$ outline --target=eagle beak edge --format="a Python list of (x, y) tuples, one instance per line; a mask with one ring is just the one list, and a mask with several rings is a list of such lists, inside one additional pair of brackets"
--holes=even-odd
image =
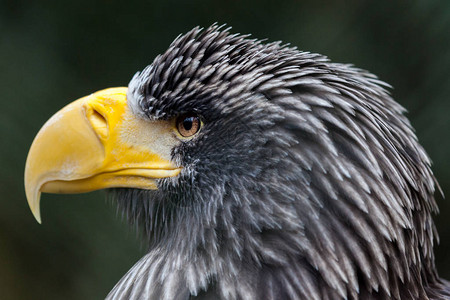
[(147, 121), (133, 115), (127, 104), (127, 88), (109, 88), (95, 93), (70, 103), (50, 118), (36, 135), (28, 154), (25, 169), (25, 191), (29, 206), (36, 220), (41, 224), (40, 205), (40, 193), (82, 193), (101, 189), (117, 187), (128, 187), (144, 189), (157, 189), (156, 179), (177, 176), (182, 170), (170, 161), (171, 137), (173, 128), (169, 121)]

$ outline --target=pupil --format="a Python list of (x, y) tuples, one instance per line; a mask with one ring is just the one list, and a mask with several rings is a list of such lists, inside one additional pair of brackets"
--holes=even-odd
[(183, 124), (184, 129), (188, 131), (192, 128), (193, 122), (193, 117), (189, 117), (189, 118), (184, 119)]

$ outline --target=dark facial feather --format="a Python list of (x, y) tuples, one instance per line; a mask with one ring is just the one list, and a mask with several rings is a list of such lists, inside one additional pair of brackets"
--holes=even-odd
[(150, 119), (166, 119), (187, 112), (197, 113), (205, 122), (198, 136), (172, 151), (173, 160), (185, 168), (178, 178), (160, 180), (158, 191), (118, 190), (116, 196), (131, 222), (141, 225), (150, 243), (150, 252), (121, 281), (110, 296), (146, 293), (156, 299), (172, 299), (202, 292), (204, 296), (211, 293), (230, 299), (279, 299), (280, 295), (287, 299), (426, 299), (432, 288), (440, 283), (434, 265), (433, 247), (437, 234), (430, 214), (438, 211), (433, 196), (435, 184), (428, 156), (419, 144), (401, 106), (393, 101), (386, 89), (387, 85), (368, 72), (347, 65), (332, 63), (324, 56), (304, 52), (276, 43), (264, 44), (213, 26), (204, 31), (197, 28), (177, 38), (165, 53), (130, 81), (128, 98), (135, 113)]

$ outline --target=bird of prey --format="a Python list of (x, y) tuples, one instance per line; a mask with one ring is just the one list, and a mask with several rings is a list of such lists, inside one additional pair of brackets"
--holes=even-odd
[(148, 241), (149, 250), (114, 287), (106, 299), (450, 299), (450, 284), (437, 275), (433, 251), (438, 236), (431, 216), (438, 211), (433, 195), (438, 185), (430, 168), (430, 160), (418, 141), (402, 107), (391, 98), (387, 85), (368, 72), (349, 65), (333, 63), (322, 55), (304, 52), (278, 42), (265, 43), (214, 25), (204, 30), (196, 28), (174, 40), (167, 51), (133, 77), (127, 88), (113, 88), (100, 91), (71, 103), (52, 117), (37, 135), (30, 149), (25, 170), (26, 195), (33, 214), (40, 223), (40, 193), (76, 193), (108, 188), (132, 224), (139, 225)]

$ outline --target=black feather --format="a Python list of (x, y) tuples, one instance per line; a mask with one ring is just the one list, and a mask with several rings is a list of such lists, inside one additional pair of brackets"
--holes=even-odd
[(203, 31), (197, 28), (177, 38), (165, 52), (130, 81), (128, 99), (135, 113), (150, 119), (165, 119), (192, 111), (205, 121), (199, 136), (172, 150), (172, 159), (184, 167), (179, 177), (159, 180), (157, 191), (117, 190), (116, 197), (132, 223), (141, 225), (150, 243), (149, 253), (136, 264), (115, 287), (108, 297), (130, 299), (288, 299), (450, 299), (449, 284), (438, 277), (434, 264), (433, 247), (437, 235), (431, 216), (438, 211), (433, 195), (436, 183), (430, 167), (430, 161), (403, 114), (405, 110), (390, 97), (385, 84), (369, 73), (351, 66), (329, 62), (326, 57), (283, 46), (279, 42), (265, 44), (241, 35), (233, 35), (215, 25)]

